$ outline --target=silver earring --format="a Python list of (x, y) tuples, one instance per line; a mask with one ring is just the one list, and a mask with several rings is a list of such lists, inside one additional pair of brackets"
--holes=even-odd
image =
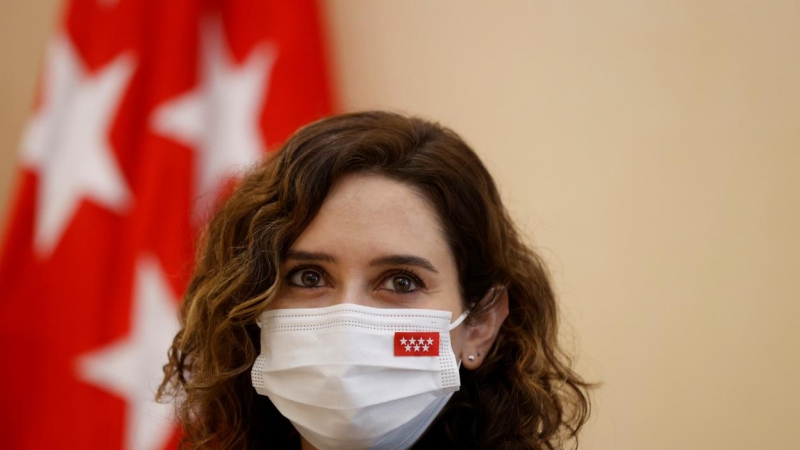
[(475, 356), (471, 355), (469, 355), (467, 359), (470, 361), (474, 361), (475, 360)]

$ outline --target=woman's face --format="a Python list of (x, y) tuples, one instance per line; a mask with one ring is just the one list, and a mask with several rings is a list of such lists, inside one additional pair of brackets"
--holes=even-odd
[[(414, 308), (452, 311), (452, 321), (463, 312), (455, 260), (447, 244), (437, 213), (422, 195), (412, 187), (383, 176), (371, 174), (353, 174), (342, 178), (331, 189), (319, 212), (288, 251), (283, 266), (287, 287), (280, 292), (269, 309), (322, 307), (347, 303), (383, 308)], [(460, 356), (465, 327), (461, 325), (451, 332), (451, 340), (455, 354)]]

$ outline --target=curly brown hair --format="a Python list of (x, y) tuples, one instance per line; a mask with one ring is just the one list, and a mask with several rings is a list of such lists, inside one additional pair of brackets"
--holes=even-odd
[(570, 358), (558, 346), (558, 308), (544, 262), (523, 240), (502, 203), (492, 177), (473, 150), (453, 131), (429, 121), (388, 112), (373, 111), (334, 116), (300, 128), (280, 149), (247, 174), (204, 231), (194, 273), (180, 309), (181, 328), (172, 345), (158, 396), (159, 401), (174, 401), (184, 432), (183, 447), (202, 449), (299, 448), (299, 435), (265, 396), (258, 395), (252, 386), (250, 371), (260, 351), (260, 330), (255, 321), (286, 282), (280, 268), (284, 255), (317, 213), (333, 183), (346, 174), (369, 172), (389, 177), (419, 189), (435, 207), (456, 261), (463, 303), (472, 309), (467, 323), (491, 309), (498, 296), (486, 295), (493, 285), (507, 286), (509, 314), (482, 366), (474, 372), (461, 368), (461, 388), (413, 448), (556, 449), (573, 440), (590, 415), (589, 390), (593, 387), (573, 371)]

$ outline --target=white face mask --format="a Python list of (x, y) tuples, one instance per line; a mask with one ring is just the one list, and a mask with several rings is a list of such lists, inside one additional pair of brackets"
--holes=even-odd
[(256, 359), (251, 373), (253, 385), (259, 394), (268, 396), (280, 413), (291, 421), (300, 434), (317, 449), (372, 449), (397, 450), (409, 448), (428, 427), (460, 385), (457, 361), (451, 346), (449, 332), (466, 319), (466, 311), (451, 325), (449, 311), (414, 309), (383, 309), (350, 304), (341, 304), (323, 308), (273, 310), (264, 312), (259, 319), (261, 330), (261, 355)]

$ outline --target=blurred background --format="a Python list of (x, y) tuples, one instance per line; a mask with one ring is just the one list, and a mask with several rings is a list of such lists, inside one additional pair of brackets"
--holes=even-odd
[[(631, 450), (797, 448), (800, 359), (800, 236), (800, 3), (793, 1), (698, 0), (524, 1), (499, 2), (338, 0), (317, 2), (332, 111), (385, 108), (438, 120), (461, 134), (482, 157), (499, 184), (508, 208), (549, 264), (563, 311), (563, 342), (575, 355), (579, 372), (604, 386), (594, 393), (594, 412), (580, 439), (580, 448)], [(4, 0), (0, 5), (0, 189), (3, 233), (10, 232), (16, 194), (27, 179), (20, 161), (20, 142), (33, 115), (48, 42), (58, 29), (65, 5), (59, 0)]]

